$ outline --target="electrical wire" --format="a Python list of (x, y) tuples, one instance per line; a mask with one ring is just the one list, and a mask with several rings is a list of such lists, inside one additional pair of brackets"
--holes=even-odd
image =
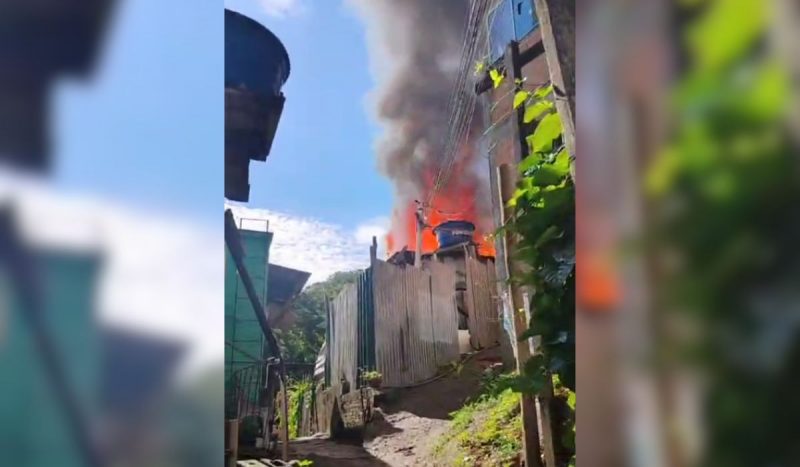
[(472, 90), (467, 88), (467, 83), (475, 58), (478, 45), (485, 41), (485, 31), (479, 27), (486, 15), (490, 0), (471, 0), (467, 25), (462, 45), (458, 74), (448, 104), (448, 123), (443, 142), (443, 163), (439, 165), (432, 190), (431, 190), (422, 208), (430, 208), (434, 198), (446, 184), (450, 177), (458, 155), (458, 151), (471, 126), (477, 98)]

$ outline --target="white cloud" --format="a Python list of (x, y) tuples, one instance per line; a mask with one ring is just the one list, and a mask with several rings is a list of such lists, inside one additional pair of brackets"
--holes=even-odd
[[(99, 253), (102, 258), (102, 271), (99, 279), (98, 316), (100, 322), (161, 336), (184, 343), (186, 351), (183, 373), (187, 374), (222, 363), (224, 335), (224, 239), (222, 217), (211, 225), (173, 213), (158, 212), (93, 196), (60, 190), (44, 183), (9, 175), (0, 170), (0, 204), (10, 202), (15, 208), (23, 235), (32, 243), (73, 251), (78, 250)], [(337, 225), (271, 211), (232, 206), (237, 217), (252, 218), (244, 226), (253, 229), (266, 228), (266, 219), (274, 236), (269, 261), (312, 272), (311, 282), (323, 280), (334, 272), (365, 267), (368, 263), (371, 235), (382, 233), (387, 220), (373, 218), (352, 231)]]
[(373, 236), (377, 238), (378, 249), (377, 254), (380, 259), (385, 255), (385, 238), (391, 226), (391, 221), (389, 217), (378, 217), (364, 222), (356, 228), (355, 233), (356, 241), (362, 244), (371, 245)]
[(305, 12), (305, 4), (300, 0), (258, 0), (259, 4), (266, 13), (271, 16), (282, 18), (299, 14)]
[(224, 243), (222, 222), (214, 226), (183, 218), (178, 214), (158, 213), (90, 196), (63, 192), (48, 185), (0, 173), (0, 201), (11, 203), (15, 208), (22, 234), (32, 244), (72, 251), (77, 250), (99, 254), (103, 260), (99, 279), (98, 318), (100, 322), (182, 342), (186, 350), (183, 372), (188, 373), (222, 363), (223, 358), (224, 324), (224, 280), (223, 259)]
[[(273, 242), (270, 248), (270, 262), (306, 271), (312, 273), (309, 283), (322, 281), (335, 272), (367, 267), (369, 260), (369, 251), (372, 235), (378, 236), (380, 245), (385, 244), (382, 240), (388, 226), (388, 219), (379, 218), (367, 221), (352, 231), (337, 225), (320, 221), (316, 219), (300, 217), (269, 210), (251, 208), (228, 203), (241, 227), (256, 230), (264, 229), (268, 221), (269, 231), (273, 232)], [(383, 254), (379, 246), (379, 258)]]

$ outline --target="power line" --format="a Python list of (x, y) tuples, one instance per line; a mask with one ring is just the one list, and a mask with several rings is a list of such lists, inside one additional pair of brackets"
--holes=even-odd
[(448, 104), (448, 115), (447, 130), (443, 139), (443, 162), (438, 168), (433, 187), (423, 207), (430, 208), (432, 200), (449, 179), (463, 140), (470, 130), (472, 119), (477, 98), (472, 90), (467, 88), (467, 84), (475, 59), (477, 46), (485, 41), (485, 32), (480, 28), (481, 22), (486, 15), (490, 0), (471, 0), (466, 30), (463, 38), (458, 74)]

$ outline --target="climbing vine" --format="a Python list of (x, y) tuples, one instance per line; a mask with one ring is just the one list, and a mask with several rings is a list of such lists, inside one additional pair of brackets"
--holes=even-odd
[[(552, 101), (553, 87), (550, 83), (531, 90), (525, 89), (525, 81), (518, 80), (514, 83), (513, 104), (514, 114), (523, 108), (521, 128), (530, 130), (525, 138), (528, 152), (519, 165), (519, 183), (513, 197), (507, 202), (512, 214), (498, 234), (518, 235), (518, 247), (511, 254), (525, 265), (524, 274), (510, 278), (530, 291), (530, 325), (519, 338), (521, 345), (532, 337), (535, 342), (535, 352), (523, 366), (523, 370), (515, 379), (513, 386), (519, 393), (542, 394), (553, 383), (555, 399), (553, 406), (558, 413), (553, 428), (560, 457), (574, 463), (575, 359), (575, 195), (571, 169), (572, 161), (563, 143), (563, 129), (561, 120)], [(490, 68), (487, 73), (496, 89), (506, 79), (500, 71)]]
[(521, 335), (521, 339), (533, 338), (537, 341), (536, 352), (525, 365), (521, 381), (524, 390), (539, 393), (548, 382), (549, 375), (556, 374), (567, 389), (575, 390), (574, 362), (575, 258), (575, 204), (574, 185), (570, 173), (571, 159), (562, 142), (562, 124), (553, 104), (548, 98), (553, 93), (552, 85), (547, 85), (532, 91), (518, 90), (514, 96), (514, 109), (524, 106), (523, 124), (536, 123), (532, 133), (526, 137), (529, 154), (519, 163), (520, 181), (517, 189), (509, 204), (514, 213), (505, 226), (513, 234), (519, 235), (519, 247), (512, 253), (528, 267), (523, 277), (513, 278), (532, 291), (529, 328)]

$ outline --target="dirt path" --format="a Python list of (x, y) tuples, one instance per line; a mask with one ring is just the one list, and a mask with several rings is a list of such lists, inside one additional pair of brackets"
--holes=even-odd
[(489, 349), (473, 356), (458, 373), (453, 373), (436, 381), (414, 388), (398, 390), (386, 394), (376, 410), (365, 434), (364, 448), (373, 457), (393, 467), (418, 466), (436, 466), (432, 451), (439, 436), (445, 432), (449, 423), (449, 413), (463, 406), (464, 401), (477, 392), (480, 380), (485, 368), (500, 361), (499, 349)]
[(333, 440), (318, 436), (294, 440), (290, 444), (290, 459), (312, 459), (314, 467), (418, 467), (441, 466), (435, 462), (432, 451), (438, 438), (448, 427), (450, 413), (463, 406), (465, 401), (476, 393), (485, 369), (500, 361), (499, 349), (494, 348), (477, 353), (464, 363), (461, 369), (430, 383), (413, 388), (390, 390), (379, 396), (372, 420), (365, 430), (363, 443), (359, 441)]
[(386, 467), (387, 463), (375, 457), (365, 450), (363, 446), (342, 441), (335, 441), (325, 438), (312, 438), (297, 439), (290, 443), (290, 458), (313, 460), (313, 467)]

